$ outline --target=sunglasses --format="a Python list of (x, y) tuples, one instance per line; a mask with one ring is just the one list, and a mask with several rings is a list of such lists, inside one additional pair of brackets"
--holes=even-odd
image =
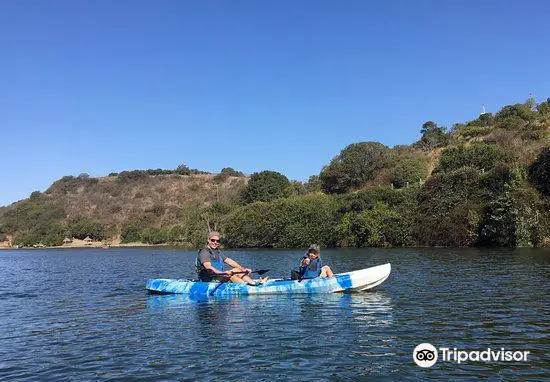
[(216, 243), (220, 243), (220, 240), (218, 239), (209, 239), (210, 242)]

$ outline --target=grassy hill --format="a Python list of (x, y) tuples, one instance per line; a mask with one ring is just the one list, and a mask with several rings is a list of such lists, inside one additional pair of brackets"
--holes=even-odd
[[(224, 176), (210, 174), (170, 175), (150, 175), (145, 172), (133, 171), (106, 177), (92, 178), (85, 175), (64, 177), (51, 185), (44, 193), (34, 192), (29, 198), (3, 208), (0, 212), (0, 227), (5, 236), (14, 237), (16, 243), (29, 244), (41, 242), (47, 244), (59, 244), (60, 236), (73, 236), (83, 238), (90, 235), (94, 239), (118, 242), (122, 231), (126, 225), (138, 222), (144, 226), (159, 228), (175, 226), (186, 216), (197, 219), (197, 224), (207, 226), (208, 222), (202, 217), (213, 204), (230, 205), (236, 202), (247, 181), (245, 176)], [(76, 225), (80, 227), (81, 233), (74, 231)]]

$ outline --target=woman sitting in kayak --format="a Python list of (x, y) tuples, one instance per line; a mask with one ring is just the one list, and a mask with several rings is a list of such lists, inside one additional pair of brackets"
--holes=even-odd
[(316, 278), (333, 277), (334, 275), (331, 269), (328, 265), (323, 265), (322, 261), (320, 257), (320, 249), (318, 245), (312, 244), (308, 249), (305, 255), (300, 262), (299, 279), (307, 279)]
[[(208, 234), (206, 246), (199, 251), (196, 264), (198, 276), (201, 281), (206, 282), (224, 282), (229, 281), (237, 283), (243, 282), (250, 283), (265, 283), (268, 278), (255, 280), (248, 276), (253, 270), (243, 267), (233, 260), (222, 254), (219, 248), (220, 240), (220, 233), (213, 231)], [(226, 270), (225, 264), (229, 265), (232, 269)]]

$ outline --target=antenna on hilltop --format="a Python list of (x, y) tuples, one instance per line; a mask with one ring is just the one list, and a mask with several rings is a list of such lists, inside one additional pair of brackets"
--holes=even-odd
[(486, 114), (486, 111), (484, 103), (482, 106), (482, 111), (480, 115)]

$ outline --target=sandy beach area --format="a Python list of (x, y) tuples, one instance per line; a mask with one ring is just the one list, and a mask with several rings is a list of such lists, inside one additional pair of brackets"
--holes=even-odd
[(73, 238), (71, 242), (64, 243), (63, 245), (57, 246), (45, 246), (41, 245), (30, 247), (21, 247), (13, 246), (9, 240), (0, 242), (0, 249), (29, 249), (52, 248), (100, 248), (123, 247), (141, 247), (158, 246), (160, 245), (150, 244), (140, 242), (124, 243), (120, 243), (120, 240), (104, 241), (87, 241)]

